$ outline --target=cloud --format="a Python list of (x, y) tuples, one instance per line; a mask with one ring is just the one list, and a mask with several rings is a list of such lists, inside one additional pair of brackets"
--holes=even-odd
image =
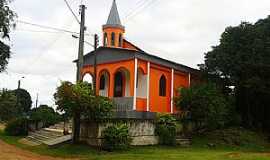
[[(269, 0), (204, 0), (166, 0), (143, 1), (150, 4), (145, 8), (138, 8), (138, 12), (134, 12), (135, 16), (124, 21), (125, 16), (136, 8), (141, 0), (128, 1), (126, 0), (117, 0), (119, 11), (126, 29), (126, 37), (140, 47), (152, 54), (160, 56), (189, 66), (194, 67), (203, 62), (204, 53), (210, 50), (212, 46), (217, 45), (221, 34), (227, 26), (233, 26), (237, 25), (242, 21), (256, 22), (258, 19), (268, 17), (270, 2)], [(46, 29), (25, 25), (19, 23), (16, 30), (11, 35), (11, 45), (13, 54), (8, 67), (8, 74), (4, 73), (0, 74), (0, 88), (6, 88), (15, 89), (17, 86), (17, 82), (20, 77), (25, 76), (26, 78), (22, 80), (22, 87), (27, 89), (31, 93), (33, 100), (36, 96), (37, 92), (40, 96), (40, 103), (45, 103), (50, 105), (54, 105), (53, 94), (57, 85), (63, 80), (75, 81), (76, 71), (75, 65), (71, 62), (77, 57), (78, 47), (78, 39), (72, 39), (70, 34), (63, 33), (47, 30), (51, 33), (40, 33)], [(67, 8), (63, 0), (17, 0), (12, 3), (12, 8), (19, 14), (19, 19), (44, 25), (75, 31), (79, 31), (79, 26), (70, 12)], [(101, 35), (101, 26), (106, 22), (112, 0), (100, 0), (98, 1), (85, 1), (87, 7), (86, 14), (86, 18), (87, 32), (98, 33)], [(78, 7), (81, 1), (68, 0), (76, 14), (78, 14)], [(93, 43), (93, 37), (86, 36), (86, 40)], [(85, 52), (91, 51), (91, 47), (85, 45)]]

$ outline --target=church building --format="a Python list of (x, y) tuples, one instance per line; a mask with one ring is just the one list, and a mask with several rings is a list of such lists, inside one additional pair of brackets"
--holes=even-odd
[[(126, 40), (125, 32), (125, 28), (122, 24), (119, 15), (116, 2), (114, 0), (111, 9), (108, 19), (106, 24), (102, 26), (103, 32), (103, 44), (95, 51), (97, 63), (96, 92), (101, 96), (109, 97), (115, 102), (117, 111), (144, 113), (148, 112), (151, 113), (173, 113), (177, 112), (173, 102), (174, 97), (178, 95), (178, 88), (183, 87), (188, 87), (194, 83), (198, 76), (198, 70), (192, 68), (181, 64), (164, 59), (144, 51), (132, 43)], [(94, 76), (94, 51), (84, 56), (84, 66), (81, 72), (83, 77), (89, 74)]]

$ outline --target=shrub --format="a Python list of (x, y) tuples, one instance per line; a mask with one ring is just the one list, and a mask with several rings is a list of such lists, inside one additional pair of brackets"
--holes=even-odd
[(15, 119), (8, 122), (6, 127), (5, 129), (5, 133), (6, 131), (7, 135), (14, 136), (23, 136), (28, 135), (28, 120), (24, 118), (17, 118), (19, 119)]
[(116, 125), (110, 126), (105, 129), (102, 134), (103, 134), (104, 139), (103, 140), (103, 144), (102, 144), (104, 149), (107, 150), (111, 151), (114, 150), (124, 149), (128, 148), (131, 142), (131, 138), (129, 135), (129, 129), (127, 125), (123, 124), (118, 124)]
[(159, 143), (163, 145), (175, 145), (176, 143), (176, 120), (172, 115), (168, 114), (162, 114), (164, 115), (159, 115), (156, 124), (156, 129), (155, 131), (156, 133), (159, 137)]
[(188, 115), (183, 117), (184, 120), (188, 120), (194, 123), (196, 127), (193, 129), (200, 130), (212, 130), (225, 127), (226, 122), (227, 124), (229, 120), (228, 116), (229, 114), (229, 110), (228, 103), (224, 96), (221, 92), (215, 85), (209, 84), (200, 84), (202, 85), (193, 86), (190, 88), (184, 88), (180, 89), (180, 93), (178, 97), (175, 98), (175, 103), (178, 108), (182, 111), (182, 115)]

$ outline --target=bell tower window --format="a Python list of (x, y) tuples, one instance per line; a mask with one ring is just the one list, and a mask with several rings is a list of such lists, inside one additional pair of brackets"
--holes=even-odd
[(108, 44), (108, 37), (106, 31), (104, 34), (104, 41), (103, 39), (104, 46), (105, 48)]
[(118, 46), (121, 47), (122, 47), (122, 34), (120, 32), (119, 37), (119, 41)]
[(113, 31), (111, 34), (111, 46), (115, 46), (115, 33)]

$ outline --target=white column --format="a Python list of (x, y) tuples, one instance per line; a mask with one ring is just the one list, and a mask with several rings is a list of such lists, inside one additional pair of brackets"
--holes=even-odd
[(174, 103), (173, 102), (174, 98), (173, 100), (174, 96), (174, 69), (172, 69), (171, 72), (171, 113), (173, 113), (173, 109)]
[(137, 79), (138, 65), (138, 60), (139, 59), (135, 58), (135, 63), (134, 68), (135, 66), (134, 71), (134, 90), (133, 105), (133, 110), (136, 110), (136, 106), (137, 94), (137, 86), (136, 88), (137, 84)]
[(188, 77), (189, 75), (188, 79), (189, 77), (189, 83), (188, 81), (189, 85), (190, 88), (191, 84), (191, 74), (189, 73)]
[(149, 61), (147, 64), (147, 110), (149, 113), (150, 109), (150, 65), (151, 65)]

